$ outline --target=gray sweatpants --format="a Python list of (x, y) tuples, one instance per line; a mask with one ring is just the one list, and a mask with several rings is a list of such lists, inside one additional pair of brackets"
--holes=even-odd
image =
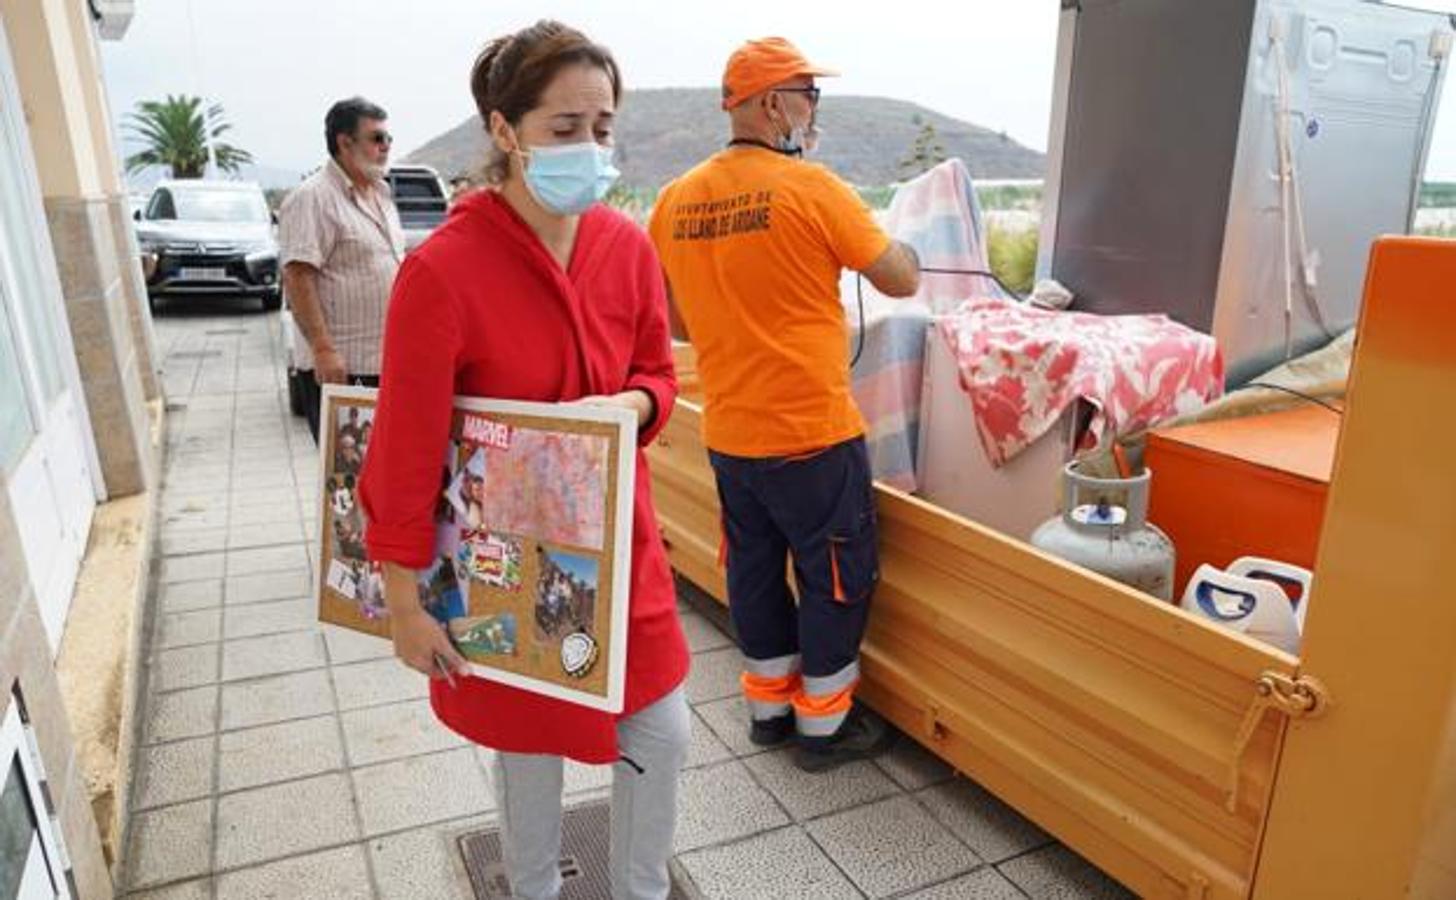
[[(690, 743), (690, 715), (682, 685), (616, 725), (620, 754), (635, 763), (642, 771), (621, 760), (614, 765), (611, 801), (611, 897), (615, 900), (663, 900), (669, 893), (668, 861), (672, 853), (678, 779)], [(516, 900), (555, 900), (562, 888), (559, 867), (561, 838), (563, 759), (557, 755), (495, 753), (493, 783), (501, 816), (503, 858)]]

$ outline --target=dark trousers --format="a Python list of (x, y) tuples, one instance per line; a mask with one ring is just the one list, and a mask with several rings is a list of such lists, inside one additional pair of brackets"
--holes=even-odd
[[(299, 370), (296, 374), (303, 401), (304, 413), (311, 434), (317, 445), (319, 436), (322, 394), (322, 388), (316, 379), (314, 370)], [(350, 386), (379, 387), (379, 375), (349, 375), (347, 382)]]
[[(878, 573), (876, 525), (870, 467), (864, 438), (856, 438), (811, 454), (763, 459), (736, 457), (709, 451), (722, 509), (730, 612), (745, 656), (752, 660), (767, 660), (801, 653), (804, 677), (830, 677), (856, 662)], [(790, 554), (798, 592), (797, 607), (786, 580)]]

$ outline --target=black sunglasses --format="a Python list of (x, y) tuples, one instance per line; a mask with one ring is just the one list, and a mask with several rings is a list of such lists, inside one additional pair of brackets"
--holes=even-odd
[(374, 131), (363, 136), (365, 140), (378, 145), (387, 147), (392, 145), (393, 139), (391, 134), (386, 131)]
[(777, 92), (801, 93), (805, 94), (811, 106), (817, 106), (819, 102), (821, 90), (817, 87), (799, 87), (797, 88), (781, 88), (773, 89)]

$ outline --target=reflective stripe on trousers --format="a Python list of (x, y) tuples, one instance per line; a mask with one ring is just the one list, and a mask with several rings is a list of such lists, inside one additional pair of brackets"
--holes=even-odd
[(793, 699), (801, 690), (802, 679), (800, 673), (801, 660), (797, 653), (765, 660), (744, 659), (744, 672), (740, 675), (740, 683), (753, 720), (764, 720), (776, 718), (787, 714), (791, 711)]
[(860, 675), (857, 659), (833, 674), (825, 677), (804, 677), (801, 691), (792, 700), (798, 733), (811, 737), (825, 737), (835, 734), (851, 709), (854, 689), (858, 683)]

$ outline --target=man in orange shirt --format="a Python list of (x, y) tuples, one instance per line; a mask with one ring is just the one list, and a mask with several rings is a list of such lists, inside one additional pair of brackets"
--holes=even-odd
[[(723, 107), (730, 114), (733, 138), (726, 147), (664, 188), (649, 227), (669, 282), (675, 334), (693, 341), (705, 398), (704, 428), (722, 508), (730, 609), (745, 658), (742, 684), (751, 712), (750, 738), (762, 746), (798, 737), (798, 765), (814, 772), (880, 752), (893, 735), (883, 721), (852, 700), (859, 675), (858, 652), (878, 571), (872, 483), (864, 437), (865, 425), (851, 393), (847, 325), (837, 288), (843, 267), (860, 271), (887, 296), (909, 296), (918, 289), (918, 261), (912, 249), (887, 237), (853, 189), (824, 167), (801, 159), (816, 137), (817, 77), (836, 74), (810, 63), (782, 37), (747, 42), (730, 57), (723, 78)], [(797, 608), (784, 574), (791, 553), (799, 598)]]

